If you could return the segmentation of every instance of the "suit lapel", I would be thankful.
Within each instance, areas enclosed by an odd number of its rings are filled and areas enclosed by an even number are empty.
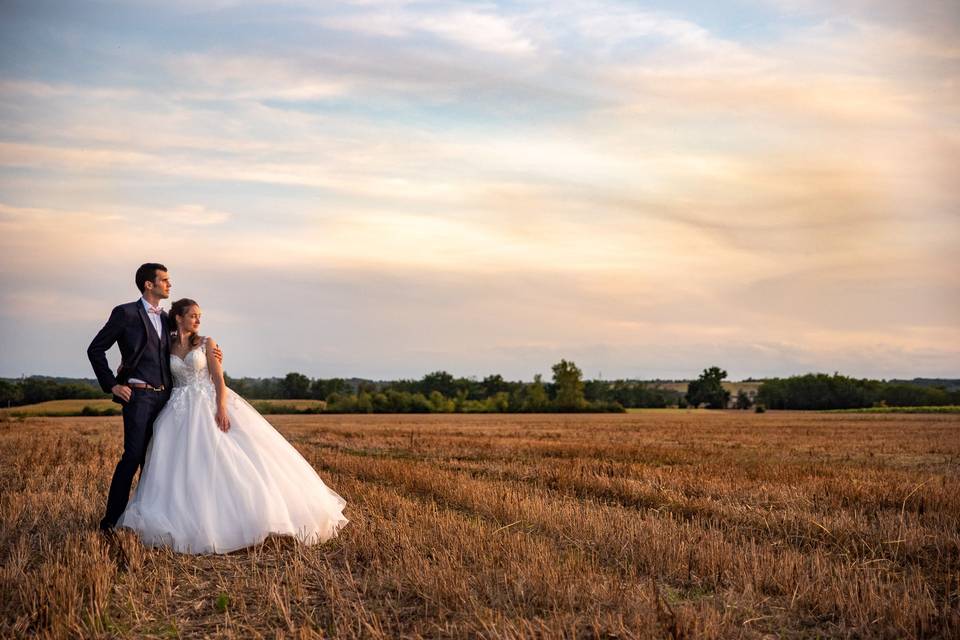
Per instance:
[[[163,310],[160,315],[161,329],[161,346],[166,348],[169,352],[169,339],[170,341],[169,332],[167,329],[168,325],[168,314]]]
[[[147,332],[146,336],[146,340],[149,341],[152,332],[155,335],[156,331],[152,324],[142,303],[143,302],[137,301],[137,308],[145,329]]]
[[[170,333],[168,329],[168,314],[162,311],[160,316],[161,326],[161,338],[160,342],[161,358],[161,369],[164,376],[164,384],[169,387],[172,382],[170,370]]]

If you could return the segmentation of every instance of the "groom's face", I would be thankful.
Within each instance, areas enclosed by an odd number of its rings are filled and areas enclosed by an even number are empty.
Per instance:
[[[161,299],[169,298],[171,285],[168,273],[167,271],[156,270],[154,281],[145,283],[145,286]]]

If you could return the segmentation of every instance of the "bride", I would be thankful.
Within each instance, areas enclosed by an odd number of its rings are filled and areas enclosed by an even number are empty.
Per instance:
[[[156,419],[138,487],[117,525],[135,530],[147,546],[168,546],[183,553],[224,553],[257,544],[271,534],[293,535],[305,543],[323,542],[335,536],[348,521],[342,514],[346,501],[325,485],[311,466],[251,405],[226,387],[220,362],[211,354],[216,342],[198,335],[201,313],[199,305],[189,298],[173,302],[170,315],[177,339],[171,341],[170,367],[175,381],[171,397]]]

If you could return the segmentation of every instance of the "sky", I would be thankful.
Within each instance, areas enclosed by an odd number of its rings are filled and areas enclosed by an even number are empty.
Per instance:
[[[642,2],[594,1],[494,2],[86,1],[0,0],[0,377],[37,374],[92,377],[85,349],[114,306],[139,297],[132,275],[143,261],[168,266],[175,299],[189,296],[202,304],[204,333],[220,341],[231,376],[280,376],[295,370],[313,377],[418,378],[431,371],[529,380],[563,358],[576,362],[587,378],[687,379],[716,364],[736,379],[822,372],[881,378],[960,377],[960,5],[954,0],[794,0]]]

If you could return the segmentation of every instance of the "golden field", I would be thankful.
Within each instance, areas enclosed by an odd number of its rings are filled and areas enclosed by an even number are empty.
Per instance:
[[[715,638],[950,638],[960,634],[960,415],[706,412],[677,410],[601,415],[349,415],[269,416],[270,421],[299,449],[331,486],[347,499],[350,523],[333,542],[308,548],[283,538],[225,556],[188,556],[143,548],[129,531],[109,545],[95,531],[122,439],[120,417],[1,419],[0,426],[0,637],[273,637],[414,638],[418,637]]]

